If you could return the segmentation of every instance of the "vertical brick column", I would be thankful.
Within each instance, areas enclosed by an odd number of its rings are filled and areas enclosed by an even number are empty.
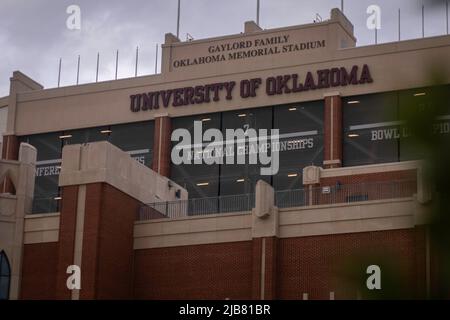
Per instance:
[[[61,192],[62,198],[61,203],[60,218],[58,258],[57,261],[56,288],[55,299],[62,299],[66,300],[71,299],[71,291],[68,290],[66,282],[69,275],[66,272],[69,265],[74,265],[75,236],[77,215],[78,189],[78,186],[64,186]]]
[[[265,260],[264,277],[264,299],[272,300],[277,298],[276,294],[277,286],[277,272],[278,250],[278,237],[269,237],[264,239],[264,256]]]
[[[332,92],[324,95],[325,108],[324,109],[324,157],[323,168],[336,168],[342,166],[342,105],[341,98],[338,92]]]
[[[262,249],[262,238],[253,238],[252,241],[252,299],[257,300],[261,299],[261,283]]]
[[[1,158],[7,160],[18,160],[19,146],[19,141],[17,136],[13,135],[5,135],[3,138]],[[4,181],[0,181],[0,193],[15,193],[14,187],[9,177],[5,177]]]
[[[171,159],[170,161],[171,149],[171,134],[172,130],[171,125],[171,118],[167,115],[163,115],[155,117],[155,124],[153,156],[153,160],[152,169],[161,175],[166,177],[170,177],[170,167]]]
[[[252,229],[253,255],[252,272],[253,276],[252,283],[252,299],[262,299],[267,300],[272,299],[276,299],[277,283],[277,263],[279,220],[278,208],[274,204],[274,189],[264,181],[261,180],[257,182],[256,191],[255,207],[252,211]]]
[[[60,225],[58,266],[57,277],[57,299],[133,299],[133,260],[134,256],[133,243],[134,222],[142,204],[147,199],[153,199],[155,195],[152,190],[156,190],[160,177],[146,167],[140,165],[127,154],[111,144],[105,141],[84,145],[68,145],[63,148],[62,166],[59,178],[59,186],[63,189]],[[66,284],[68,277],[74,275],[65,273],[71,264],[79,267],[81,278],[81,288],[67,288]],[[170,195],[170,201],[176,196],[167,186],[163,192]],[[126,176],[117,177],[117,172],[127,172]]]

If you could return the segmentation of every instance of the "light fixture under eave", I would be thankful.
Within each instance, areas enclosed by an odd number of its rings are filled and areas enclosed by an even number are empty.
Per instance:
[[[414,97],[420,96],[424,96],[427,94],[424,92],[418,92],[420,93],[416,93],[415,92]]]
[[[205,118],[200,120],[203,122],[210,121],[211,121],[211,118]]]
[[[291,173],[286,176],[290,177],[296,177],[299,175],[296,173]]]
[[[245,112],[244,114],[238,114],[238,117],[245,117],[246,116]]]
[[[298,109],[296,107],[292,107],[287,110],[291,111],[295,111]]]
[[[359,137],[359,134],[353,133],[352,134],[348,134],[348,137],[352,138],[357,137]]]
[[[243,178],[239,179],[237,179],[236,182],[243,182],[246,180]]]
[[[352,101],[348,101],[347,104],[358,104],[361,102],[358,100],[350,100]]]
[[[112,130],[101,130],[100,133],[105,134],[112,133]]]
[[[203,183],[198,183],[195,185],[200,186],[207,186],[210,184],[207,182],[201,182]]]
[[[54,200],[60,200],[63,198],[60,196],[56,196],[58,197],[54,197]]]
[[[69,134],[70,135],[62,135],[58,137],[61,139],[71,138],[73,136]]]

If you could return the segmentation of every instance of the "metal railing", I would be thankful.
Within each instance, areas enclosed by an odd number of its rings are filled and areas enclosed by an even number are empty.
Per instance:
[[[279,191],[275,192],[275,205],[280,208],[298,207],[320,205],[328,205],[344,203],[349,203],[398,198],[410,197],[417,192],[417,182],[414,180],[402,180],[404,181],[374,182],[316,187]],[[242,195],[224,196],[184,200],[168,202],[160,202],[143,205],[140,208],[137,216],[137,220],[146,220],[162,218],[175,218],[233,212],[250,211],[255,205],[255,194],[244,194]]]
[[[275,203],[277,207],[282,208],[307,206],[316,205],[321,205],[358,202],[409,197],[417,192],[417,182],[413,180],[405,180],[401,181],[377,182],[358,183],[358,184],[337,185],[316,187],[292,190],[287,190],[275,192]]]
[[[137,220],[145,220],[163,218],[176,218],[192,216],[236,212],[249,211],[254,207],[255,199],[255,194],[241,194],[243,195],[220,196],[216,197],[202,198],[164,202],[159,202],[147,204],[140,207],[137,217]]]

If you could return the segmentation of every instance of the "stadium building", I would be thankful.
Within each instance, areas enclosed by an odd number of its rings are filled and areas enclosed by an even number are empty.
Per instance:
[[[9,96],[0,99],[0,125],[4,124],[0,172],[0,299],[354,299],[367,297],[358,279],[366,279],[369,264],[396,271],[405,297],[425,297],[438,288],[439,267],[428,238],[426,219],[431,200],[429,189],[422,176],[422,161],[401,115],[417,108],[433,108],[434,97],[445,97],[446,107],[433,126],[435,135],[450,135],[450,35],[357,47],[351,22],[337,9],[332,9],[330,19],[317,23],[264,30],[253,22],[246,22],[242,34],[182,42],[172,34],[166,34],[160,74],[50,89],[46,89],[19,71],[12,73]],[[262,175],[263,163],[174,163],[171,158],[179,142],[170,139],[176,129],[186,129],[194,141],[182,146],[191,160],[204,151],[206,138],[196,145],[194,137],[214,128],[225,137],[227,129],[241,129],[244,139],[243,150],[233,137],[230,153],[209,155],[214,159],[262,153],[245,138],[250,129],[267,132],[267,154],[279,154],[278,168],[272,175]],[[437,64],[446,76],[442,84],[431,83],[429,68]],[[68,277],[79,274],[82,288],[68,286]]]

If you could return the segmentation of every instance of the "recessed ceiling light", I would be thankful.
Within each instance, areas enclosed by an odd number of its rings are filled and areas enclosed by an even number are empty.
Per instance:
[[[348,134],[348,137],[352,138],[355,137],[359,137],[359,134],[351,133],[352,134]]]
[[[415,97],[420,96],[424,96],[427,94],[424,92],[418,92],[420,93],[415,93],[414,95]]]
[[[352,100],[347,102],[349,104],[358,104],[361,102],[358,100]]]
[[[205,118],[201,120],[202,122],[211,121],[211,118]]]
[[[207,182],[200,182],[202,183],[198,183],[195,185],[200,186],[207,186],[210,184]]]
[[[247,115],[244,113],[242,114],[238,114],[238,117],[244,117]]]
[[[292,173],[288,174],[288,177],[296,177],[299,175],[296,173]]]
[[[60,196],[56,196],[58,197],[54,197],[54,200],[60,200],[63,198]]]
[[[292,107],[287,110],[291,111],[295,111],[298,109],[296,107]]]
[[[103,134],[112,133],[112,131],[110,130],[101,130],[100,132]]]
[[[69,134],[67,135],[62,135],[58,137],[61,139],[71,138],[73,136]]]
[[[237,179],[236,182],[243,182],[246,180],[243,178],[239,179]]]

